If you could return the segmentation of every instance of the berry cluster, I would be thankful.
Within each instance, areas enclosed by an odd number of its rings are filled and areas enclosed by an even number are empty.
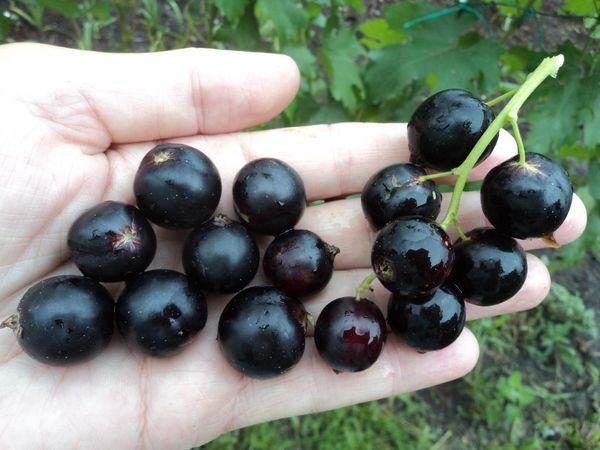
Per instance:
[[[286,372],[301,360],[311,319],[299,299],[320,292],[332,278],[335,255],[340,251],[309,230],[295,229],[307,205],[304,184],[297,172],[283,161],[267,157],[247,163],[238,173],[233,183],[233,201],[239,222],[216,212],[221,196],[221,178],[213,162],[199,150],[180,144],[161,144],[150,150],[140,163],[133,186],[138,207],[110,200],[88,210],[74,222],[67,236],[72,259],[84,276],[56,276],[40,282],[25,292],[16,313],[0,325],[15,329],[20,346],[33,358],[52,365],[64,365],[92,359],[110,343],[114,323],[127,345],[150,356],[161,357],[176,354],[204,328],[207,318],[206,294],[235,294],[220,314],[217,339],[230,366],[253,378],[270,378]],[[566,172],[548,158],[535,153],[525,153],[516,124],[516,112],[536,83],[558,70],[545,61],[497,116],[490,106],[463,90],[445,90],[430,97],[418,107],[407,126],[411,163],[390,165],[373,175],[365,185],[361,197],[364,214],[377,235],[371,251],[373,272],[357,287],[356,295],[338,298],[326,305],[314,325],[314,340],[319,354],[337,372],[354,372],[368,369],[379,357],[387,337],[387,324],[412,347],[421,352],[443,349],[459,337],[465,322],[465,301],[482,306],[496,305],[512,297],[522,286],[528,273],[525,253],[515,238],[550,237],[567,217],[573,192]],[[488,157],[496,142],[499,128],[510,121],[519,147],[519,155],[492,169],[482,182],[481,199],[483,211],[492,226],[463,232],[458,225],[457,208],[470,169]],[[185,274],[171,270],[146,270],[154,258],[157,242],[151,222],[165,228],[192,229],[185,241],[181,258]],[[456,176],[455,190],[445,219],[437,224],[442,197],[434,179]],[[376,277],[390,293],[386,319],[376,304],[364,297]],[[259,269],[260,255],[254,234],[274,236],[263,255],[263,273],[272,284],[248,287]],[[122,282],[126,285],[115,302],[100,282]],[[453,224],[461,237],[453,243],[446,231]]]

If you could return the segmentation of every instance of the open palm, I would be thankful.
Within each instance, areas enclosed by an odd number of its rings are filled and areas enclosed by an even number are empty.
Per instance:
[[[280,112],[294,97],[300,79],[292,60],[282,56],[192,49],[152,54],[111,55],[26,44],[0,46],[0,318],[12,313],[27,286],[56,273],[78,273],[69,260],[65,237],[70,224],[84,210],[108,198],[133,203],[132,181],[140,159],[159,140],[177,141],[194,146],[209,155],[221,172],[224,193],[218,210],[232,216],[231,185],[236,172],[247,160],[270,155],[288,161],[303,177],[309,199],[332,199],[359,192],[370,174],[389,164],[409,160],[404,124],[345,124],[241,133],[232,132],[262,123]],[[311,341],[299,365],[283,377],[265,381],[252,380],[231,369],[222,357],[216,341],[216,323],[227,298],[209,298],[208,325],[182,353],[169,359],[153,359],[130,351],[117,336],[105,352],[89,363],[66,368],[47,367],[24,355],[10,332],[0,333],[0,448],[185,448],[211,440],[225,431],[277,418],[339,407],[435,385],[465,375],[477,362],[478,348],[475,338],[467,329],[450,348],[425,354],[416,353],[391,336],[378,362],[366,372],[337,375],[320,360]],[[369,270],[370,248],[373,235],[363,217],[358,199],[343,199],[308,208],[298,228],[308,228],[341,249],[333,278],[327,289],[304,303],[315,316],[328,301],[349,294]],[[545,297],[551,280],[541,260],[528,255],[529,276],[522,290],[511,300],[491,308],[468,307],[469,318],[529,309]],[[180,253],[184,233],[157,229],[158,253],[151,267],[181,270]],[[555,236],[561,244],[575,239],[585,227],[586,215],[581,201],[575,198],[568,218]],[[460,209],[464,230],[485,224],[477,193],[465,193]],[[472,176],[480,178],[489,168],[516,153],[511,137],[503,132],[494,153]],[[371,297],[384,308],[388,297],[379,285]],[[541,240],[524,242],[526,248],[542,247]],[[109,286],[115,294],[121,286]]]

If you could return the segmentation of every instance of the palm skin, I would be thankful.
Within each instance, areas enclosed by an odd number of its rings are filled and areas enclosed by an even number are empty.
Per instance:
[[[25,289],[36,282],[57,273],[79,273],[69,260],[65,236],[70,225],[82,211],[106,199],[133,202],[132,182],[139,160],[159,140],[172,140],[198,147],[216,163],[223,179],[223,196],[218,210],[234,217],[230,194],[233,176],[246,161],[263,156],[279,157],[294,166],[304,179],[309,199],[332,198],[359,192],[370,174],[391,163],[409,160],[404,124],[344,124],[247,133],[233,132],[264,122],[281,111],[292,99],[299,83],[296,66],[287,57],[194,49],[148,55],[110,55],[23,44],[0,46],[0,112],[0,172],[3,182],[0,191],[0,318],[12,314]],[[90,363],[64,368],[48,367],[28,358],[7,330],[0,332],[0,448],[186,448],[206,442],[226,431],[277,418],[329,409],[435,385],[465,375],[478,360],[477,340],[467,329],[456,342],[445,350],[419,355],[391,336],[378,362],[364,373],[335,375],[319,358],[311,338],[300,364],[285,376],[263,382],[244,377],[226,364],[216,342],[216,323],[226,298],[210,298],[208,324],[195,341],[177,356],[166,359],[152,359],[129,350],[116,335],[106,351]],[[352,294],[352,289],[369,271],[369,250],[373,238],[356,199],[333,201],[307,210],[298,228],[308,228],[341,249],[331,284],[304,304],[315,317],[324,305],[335,298]],[[549,290],[549,273],[539,260],[529,254],[529,278],[520,293],[503,304],[488,308],[468,307],[469,318],[519,311],[538,305]],[[181,270],[180,253],[184,233],[157,229],[158,253],[151,267]],[[568,219],[555,236],[563,244],[576,238],[584,229],[586,217],[581,201],[575,197]],[[481,178],[491,167],[515,153],[514,141],[504,132],[491,158],[475,171],[474,177]],[[485,224],[476,194],[466,194],[460,209],[465,229]],[[371,298],[384,308],[388,295],[377,285]],[[525,242],[527,249],[543,246],[541,240]],[[109,287],[115,295],[122,286],[115,284]]]

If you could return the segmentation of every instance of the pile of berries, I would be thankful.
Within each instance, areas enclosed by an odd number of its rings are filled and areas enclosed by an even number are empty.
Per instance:
[[[465,320],[465,301],[482,306],[494,305],[511,298],[522,286],[528,273],[525,253],[515,238],[548,237],[563,223],[569,210],[573,192],[566,172],[546,157],[535,153],[522,154],[493,168],[484,179],[480,194],[484,214],[494,227],[472,229],[453,243],[446,231],[447,222],[436,223],[442,198],[434,179],[462,165],[494,119],[494,110],[464,90],[444,90],[423,101],[407,125],[411,163],[393,165],[380,170],[367,181],[362,193],[362,206],[367,220],[377,233],[371,256],[373,272],[351,295],[330,301],[313,325],[300,299],[323,290],[332,277],[337,249],[309,230],[294,229],[306,208],[305,184],[294,169],[278,159],[266,158],[249,162],[238,172],[233,185],[233,199],[239,222],[216,212],[221,196],[221,180],[216,167],[206,155],[191,147],[179,144],[160,144],[142,159],[133,186],[138,207],[114,201],[103,202],[81,215],[73,224],[67,236],[72,259],[84,276],[69,275],[49,278],[30,288],[21,300],[16,313],[2,324],[15,330],[20,345],[32,357],[47,364],[64,365],[88,360],[107,347],[113,333],[113,323],[129,347],[158,358],[178,353],[203,329],[207,319],[206,294],[234,294],[220,315],[217,338],[226,360],[237,370],[254,378],[270,378],[289,371],[302,358],[307,334],[314,325],[314,341],[321,356],[336,371],[357,372],[368,368],[378,359],[386,340],[388,327],[421,353],[445,348],[462,332]],[[184,243],[182,261],[185,274],[170,270],[148,270],[158,244],[151,223],[171,229],[192,229]],[[391,292],[386,319],[375,303],[364,297],[375,277]],[[247,287],[258,271],[260,256],[254,234],[274,236],[263,255],[263,272],[271,284]],[[100,282],[122,282],[126,285],[115,302]],[[497,134],[480,154],[479,163],[492,153]],[[428,174],[425,169],[437,169],[441,174]]]

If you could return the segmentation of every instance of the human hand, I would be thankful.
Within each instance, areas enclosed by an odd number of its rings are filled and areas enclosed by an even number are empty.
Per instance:
[[[78,272],[70,262],[65,240],[69,226],[86,209],[106,199],[133,202],[132,181],[140,159],[159,139],[189,144],[208,154],[218,167],[224,184],[219,211],[234,216],[230,193],[233,177],[246,161],[264,156],[277,157],[289,163],[303,176],[309,200],[337,198],[360,191],[370,174],[387,165],[408,160],[405,125],[355,123],[239,133],[235,131],[262,123],[280,112],[293,98],[300,79],[294,62],[283,56],[192,49],[151,54],[103,54],[27,44],[0,46],[0,173],[3,181],[0,193],[0,317],[11,315],[26,288],[49,275]],[[366,372],[335,374],[319,357],[310,338],[302,361],[286,375],[270,380],[250,380],[226,364],[216,341],[216,324],[227,297],[210,298],[208,325],[182,353],[168,359],[153,359],[129,350],[116,335],[108,349],[91,362],[68,368],[43,366],[23,353],[11,333],[0,333],[0,448],[187,448],[208,441],[229,430],[283,417],[330,409],[433,386],[467,374],[478,359],[477,339],[467,329],[450,347],[420,355],[391,335],[378,361]],[[333,279],[325,290],[304,303],[315,318],[326,303],[338,297],[353,294],[354,287],[370,272],[370,247],[374,236],[363,217],[359,199],[344,199],[308,208],[298,227],[310,229],[341,249]],[[528,254],[529,273],[525,285],[513,299],[493,307],[467,306],[469,319],[524,310],[536,306],[547,294],[551,279],[541,260]],[[158,252],[151,267],[181,270],[182,233],[157,228]],[[586,214],[582,201],[575,196],[568,218],[554,236],[563,244],[578,238],[585,226]],[[477,193],[464,193],[459,216],[465,231],[486,224]],[[487,170],[517,152],[512,138],[503,131],[493,155],[472,173],[474,178],[481,178]],[[385,310],[388,294],[378,285],[370,297]],[[543,247],[542,240],[531,240],[523,243],[529,249]]]

